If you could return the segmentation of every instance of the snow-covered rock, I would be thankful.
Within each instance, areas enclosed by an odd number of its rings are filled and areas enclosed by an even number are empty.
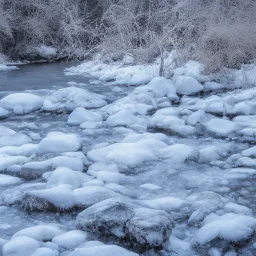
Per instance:
[[[60,132],[51,132],[47,134],[47,135],[39,144],[36,153],[37,155],[41,155],[49,153],[57,153],[70,152],[74,152],[78,151],[81,147],[81,140],[78,135],[74,134],[67,134]]]
[[[9,111],[1,107],[0,108],[0,119],[4,119],[8,117],[9,115]]]
[[[95,204],[107,199],[112,198],[120,197],[120,195],[106,188],[99,186],[87,186],[82,188],[76,189],[73,191],[75,198],[75,204],[80,207],[85,208],[89,207]]]
[[[164,211],[160,210],[156,210],[144,208],[139,208],[134,210],[134,215],[127,224],[127,233],[128,237],[138,245],[142,247],[144,246],[149,248],[161,246],[169,237],[171,233],[173,224],[172,220],[168,214]]]
[[[52,239],[52,242],[63,248],[70,249],[77,247],[77,246],[87,240],[87,235],[85,232],[78,230],[73,230],[62,234],[60,234],[56,236]]]
[[[146,200],[140,201],[141,204],[148,207],[159,210],[164,210],[168,212],[176,211],[180,211],[185,208],[189,205],[188,201],[179,198],[173,197],[162,197],[164,198],[159,198]]]
[[[15,233],[12,237],[12,239],[20,236],[29,237],[39,241],[46,241],[51,240],[56,236],[61,235],[64,231],[59,228],[55,226],[49,225],[37,225],[39,226],[35,226],[23,229]]]
[[[67,87],[69,88],[64,88],[59,90],[55,92],[51,95],[46,97],[43,103],[43,105],[42,109],[46,111],[72,111],[78,107],[87,108],[98,108],[103,106],[106,105],[106,102],[101,95],[96,94],[84,89],[73,87]]]
[[[37,250],[40,246],[40,243],[34,239],[29,237],[24,236],[20,236],[13,239],[12,239],[4,245],[3,250],[3,256],[31,256],[31,254]]]
[[[161,77],[155,77],[145,86],[144,87],[140,87],[139,90],[144,91],[149,90],[147,91],[152,91],[155,97],[155,98],[159,98],[166,97],[170,100],[172,101],[176,101],[179,99],[176,93],[176,89],[172,81],[168,79]]]
[[[79,125],[85,122],[101,122],[102,120],[102,116],[99,114],[85,109],[81,107],[77,107],[69,116],[68,120],[68,124],[73,125]]]
[[[220,149],[219,149],[214,146],[211,146],[204,148],[200,150],[200,157],[199,161],[203,163],[212,162],[210,161],[215,161],[221,158],[221,153]]]
[[[63,184],[65,185],[60,185],[56,187],[40,190],[29,191],[25,193],[22,203],[22,206],[25,210],[30,211],[43,211],[47,210],[51,211],[55,211],[70,210],[75,204],[75,197],[72,190],[72,187],[69,185]]]
[[[0,136],[7,136],[12,135],[16,133],[15,131],[9,128],[2,125],[0,125]]]
[[[16,114],[22,115],[23,114],[27,114],[31,112],[35,111],[41,108],[43,103],[43,102],[42,98],[33,94],[25,93],[15,93],[7,96],[0,100],[0,107],[4,108],[4,109],[12,111]]]
[[[48,180],[46,186],[48,188],[55,187],[59,185],[66,184],[70,185],[74,189],[79,188],[81,184],[80,178],[78,174],[74,171],[68,168],[63,167],[59,167],[55,170],[54,170],[52,174]]]
[[[256,225],[256,219],[252,217],[244,215],[241,215],[233,213],[229,213],[222,216],[219,216],[214,214],[210,215],[204,220],[204,224],[199,230],[195,237],[194,242],[202,245],[211,241],[216,238],[224,239],[230,242],[236,242],[247,239],[254,233]]]
[[[0,174],[0,187],[12,185],[18,184],[22,182],[22,179],[21,179],[17,177],[13,177],[8,175]],[[0,165],[1,166],[1,163]],[[1,170],[1,167],[0,168]]]
[[[206,130],[216,135],[217,136],[225,137],[232,134],[236,131],[237,128],[235,123],[231,121],[222,119],[211,119],[206,125]]]
[[[33,252],[30,256],[59,256],[59,252],[57,250],[45,247],[42,247]]]
[[[193,224],[203,220],[207,215],[212,213],[220,209],[224,206],[224,202],[222,197],[216,193],[210,191],[206,191],[199,194],[196,199],[192,204],[190,208],[190,212],[191,214],[188,221],[191,224]]]
[[[101,246],[96,246],[85,248],[78,248],[69,254],[69,256],[139,256],[138,254],[131,252],[121,247],[114,245],[103,245]]]
[[[158,149],[165,147],[167,145],[163,142],[155,139],[142,140],[135,142],[125,142],[112,144],[108,146],[96,149],[89,151],[87,155],[89,159],[95,162],[113,162],[117,164],[126,165],[124,166],[134,167],[143,163],[144,162],[157,159],[155,152]]]
[[[78,214],[76,223],[78,228],[87,231],[101,234],[102,235],[113,235],[120,238],[125,237],[126,224],[132,217],[134,215],[132,206],[124,200],[120,199],[107,199],[92,206],[88,208],[79,214]]]
[[[28,143],[32,142],[31,138],[24,134],[20,133],[14,133],[16,134],[8,135],[0,137],[0,147],[11,146],[21,146]]]
[[[109,116],[105,123],[109,126],[130,126],[136,123],[138,119],[133,113],[128,110],[123,110],[113,115]]]
[[[186,76],[180,76],[176,78],[175,81],[177,93],[180,94],[186,95],[193,94],[197,93],[203,90],[203,87],[195,78]]]
[[[170,159],[174,162],[181,163],[183,163],[187,161],[198,161],[199,157],[199,153],[197,149],[194,147],[183,144],[175,144],[170,146],[169,146],[161,150],[160,151],[161,156],[166,159]]]
[[[78,158],[63,156],[58,156],[47,160],[31,162],[24,164],[21,168],[13,169],[15,170],[10,170],[9,169],[10,173],[14,173],[20,177],[27,179],[34,179],[42,176],[42,174],[48,171],[52,171],[57,168],[60,167],[65,167],[73,170],[74,171],[80,171],[80,172],[84,170],[84,163],[82,159]]]

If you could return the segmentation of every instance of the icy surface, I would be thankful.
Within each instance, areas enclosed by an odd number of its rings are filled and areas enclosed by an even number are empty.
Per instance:
[[[203,65],[192,61],[171,71],[170,79],[158,77],[159,61],[150,66],[132,66],[133,60],[126,56],[122,62],[114,65],[103,64],[100,60],[88,62],[66,70],[68,82],[35,89],[31,84],[21,92],[2,91],[0,105],[0,255],[7,256],[139,256],[167,256],[171,255],[188,256],[211,256],[246,255],[251,256],[256,254],[255,184],[256,170],[256,153],[255,140],[256,136],[255,83],[255,68],[250,65],[236,71],[228,71],[233,80],[228,84],[221,75],[203,75]],[[250,88],[242,86],[242,77],[246,74]],[[7,73],[19,75],[20,71]]]

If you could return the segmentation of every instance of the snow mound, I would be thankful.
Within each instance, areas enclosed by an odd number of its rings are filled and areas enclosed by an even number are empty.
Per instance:
[[[13,130],[4,126],[0,125],[0,136],[7,136],[15,134],[16,132]]]
[[[14,133],[16,134],[8,135],[0,137],[0,147],[13,146],[22,146],[22,145],[30,143],[32,141],[31,138],[24,134],[20,133]]]
[[[40,243],[34,239],[33,239],[29,237],[21,236],[13,239],[12,239],[4,245],[3,250],[3,256],[29,256],[40,247]]]
[[[29,256],[59,256],[59,252],[57,250],[44,247],[42,247],[38,249],[32,254]]]
[[[85,241],[86,241],[87,235],[85,232],[78,230],[71,230],[73,231],[66,232],[66,233],[55,236],[52,240],[52,242],[63,248],[70,249],[77,247],[77,246]]]
[[[127,110],[123,110],[113,115],[109,116],[105,123],[110,126],[130,126],[137,122],[137,118],[131,111]]]
[[[54,226],[46,225],[39,225],[37,226],[31,227],[23,229],[15,233],[12,237],[12,239],[18,237],[23,236],[32,238],[39,241],[45,241],[52,240],[53,237],[57,236],[62,234],[64,232],[59,228]]]
[[[202,245],[211,241],[216,238],[224,239],[231,242],[236,242],[247,239],[254,233],[256,225],[256,219],[252,217],[233,213],[229,213],[222,216],[218,216],[213,214],[208,216],[204,221],[205,225],[201,227],[196,235],[195,239],[195,243]]]
[[[69,256],[139,256],[138,254],[131,252],[121,247],[114,245],[102,245],[100,246],[95,246],[87,248],[78,248],[69,254]]]
[[[173,197],[162,197],[164,198],[160,198],[147,200],[140,201],[141,204],[148,207],[159,210],[164,210],[168,212],[177,211],[179,211],[187,207],[188,205],[188,201],[179,198]]]
[[[112,198],[120,197],[120,195],[106,188],[99,186],[87,186],[82,188],[76,189],[74,190],[75,202],[77,206],[85,208],[89,207],[95,204],[107,199]]]
[[[41,155],[49,153],[57,153],[70,152],[74,152],[78,151],[81,147],[81,139],[75,134],[67,134],[60,132],[49,132],[46,137],[39,143],[38,148],[36,152],[37,155]]]
[[[85,109],[81,107],[77,107],[70,115],[68,119],[68,124],[73,125],[79,125],[85,122],[98,122],[102,121],[102,117],[100,114],[96,113],[93,112]]]
[[[55,170],[54,170],[51,176],[48,180],[46,186],[48,188],[55,187],[59,185],[66,184],[70,185],[74,189],[79,188],[81,184],[80,178],[78,174],[74,171],[68,168],[63,167],[59,167]]]
[[[25,93],[15,93],[7,96],[0,100],[0,107],[4,108],[4,109],[12,111],[16,114],[22,115],[25,114],[35,111],[41,108],[43,103],[43,102],[42,98],[33,94]]]
[[[43,103],[43,105],[42,109],[46,111],[58,111],[56,112],[65,111],[72,111],[78,107],[87,108],[98,108],[103,106],[106,105],[106,102],[101,95],[96,94],[84,89],[73,87],[67,87],[69,88],[64,88],[59,90],[55,92],[51,95],[46,97]]]
[[[65,167],[73,170],[82,172],[84,169],[84,163],[82,159],[78,158],[63,156],[58,156],[56,157],[42,161],[30,162],[23,165],[20,170],[18,168],[18,171],[13,171],[14,173],[20,177],[22,177],[25,179],[34,179],[40,177],[44,173],[49,171],[53,171],[55,169],[59,167]]]
[[[12,185],[18,184],[22,182],[22,180],[21,179],[17,177],[13,177],[8,175],[0,174],[0,187]],[[1,166],[1,163],[0,165]],[[1,170],[1,167],[0,168]]]
[[[175,144],[170,146],[169,146],[159,151],[161,152],[162,158],[169,159],[170,159],[174,162],[181,163],[183,163],[187,161],[198,161],[199,155],[199,154],[198,150],[194,147],[183,144]]]
[[[4,119],[8,117],[9,115],[9,111],[8,111],[5,109],[1,107],[0,108],[0,119]]]
[[[34,154],[37,149],[37,145],[35,144],[25,144],[21,146],[7,146],[0,148],[0,154],[2,154],[12,156],[23,156],[28,157]]]
[[[231,121],[222,119],[211,119],[206,125],[206,130],[216,135],[217,136],[225,137],[229,135],[230,135],[236,131],[237,127],[235,123]]]
[[[166,97],[171,101],[177,101],[179,98],[176,93],[176,89],[172,81],[162,77],[155,77],[145,86],[137,88],[139,89],[137,90],[144,91],[152,91],[154,95],[155,98],[159,98]]]
[[[47,210],[51,211],[66,210],[70,210],[75,204],[75,197],[72,190],[72,187],[68,185],[60,185],[56,187],[40,190],[29,191],[25,193],[22,203],[22,206],[25,210],[30,211],[43,211]]]
[[[178,94],[187,95],[198,93],[203,90],[203,87],[195,78],[187,76],[178,76],[180,77],[176,77],[175,81],[176,89]]]
[[[145,84],[149,82],[153,77],[155,77],[158,71],[158,66],[153,65],[153,66],[136,65],[132,66],[125,66],[118,64],[114,65],[104,64],[94,60],[95,61],[88,61],[77,66],[66,69],[65,72],[66,75],[72,75],[76,74],[83,75],[87,77],[89,75],[93,77],[97,78],[101,81],[110,83],[114,85],[136,85]]]
[[[161,113],[156,113],[156,115],[154,115],[150,121],[150,126],[154,128],[158,128],[163,129],[168,131],[166,132],[177,134],[181,136],[188,136],[196,133],[196,129],[193,127],[185,124],[185,121],[175,116],[162,116],[158,115]]]
[[[157,159],[156,151],[167,146],[165,143],[159,140],[150,137],[148,138],[143,138],[135,142],[131,142],[124,139],[123,142],[119,143],[112,144],[108,146],[96,149],[89,151],[87,155],[89,159],[95,162],[113,162],[122,165],[132,167],[138,166],[144,162]]]

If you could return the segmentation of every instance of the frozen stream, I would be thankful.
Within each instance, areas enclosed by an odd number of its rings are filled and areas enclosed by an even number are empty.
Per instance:
[[[206,90],[201,94],[196,93],[191,96],[183,96],[175,91],[166,92],[166,88],[160,89],[165,81],[158,78],[148,85],[139,87],[108,84],[89,77],[76,74],[65,76],[63,70],[75,64],[53,63],[21,66],[18,71],[0,72],[0,100],[0,107],[9,111],[7,118],[3,117],[0,121],[0,195],[0,247],[5,245],[2,256],[50,255],[81,255],[103,256],[97,249],[101,242],[118,245],[141,255],[179,255],[183,256],[204,255],[216,256],[221,255],[256,255],[255,231],[256,225],[256,202],[255,198],[256,152],[255,144],[256,118],[253,94],[256,94],[256,89],[242,90]],[[36,231],[24,232],[23,237],[29,237],[41,242],[33,251],[33,243],[25,240],[16,242],[32,249],[28,252],[17,252],[11,244],[15,233],[27,227],[39,227],[39,232],[45,236],[51,231],[42,229],[42,225],[54,226],[65,232],[80,229],[86,232],[86,235],[77,234],[54,240],[55,234],[50,238],[37,238]],[[102,208],[96,204],[105,200],[119,200],[132,212],[131,216],[117,207],[101,213]],[[24,92],[38,96],[27,111],[29,100],[20,102]],[[54,170],[61,167],[66,167],[73,170],[74,176],[64,170],[62,177]],[[104,256],[130,256],[127,250],[107,254]],[[95,240],[95,252],[86,252],[89,240]],[[96,208],[77,219],[77,215],[94,204]],[[48,248],[45,254],[32,254],[39,248]],[[70,91],[66,92],[71,87],[82,89],[75,94]],[[68,159],[53,162],[52,159],[62,156]],[[8,94],[16,94],[15,98],[4,100]],[[250,114],[243,105],[244,102],[252,108]],[[63,246],[66,238],[71,245]],[[70,114],[76,107],[80,108],[77,112]],[[60,132],[49,137],[50,132]],[[121,218],[128,218],[124,225]],[[81,107],[89,110],[84,113]],[[29,173],[41,173],[34,176]],[[110,223],[117,223],[113,228]],[[40,194],[36,191],[47,191]],[[66,137],[67,133],[74,137]],[[110,201],[108,208],[114,202]],[[80,169],[81,160],[83,165]]]

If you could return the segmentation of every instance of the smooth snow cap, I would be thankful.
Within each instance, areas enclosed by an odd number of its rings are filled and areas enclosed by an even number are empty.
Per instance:
[[[78,135],[74,134],[67,134],[60,132],[51,132],[47,134],[47,135],[39,144],[38,148],[36,152],[39,155],[50,153],[74,152],[78,151],[81,147],[81,140]]]
[[[79,125],[85,122],[98,122],[102,121],[102,116],[99,114],[85,109],[81,107],[77,107],[70,115],[68,119],[68,124],[73,125]]]
[[[15,93],[7,96],[0,100],[0,106],[5,109],[8,110],[12,111],[16,114],[22,115],[23,114],[27,114],[31,112],[35,111],[41,108],[43,103],[43,102],[42,98],[33,94],[27,93]]]
[[[175,81],[177,93],[179,94],[186,95],[194,94],[199,92],[203,90],[203,87],[195,78],[186,76],[179,76],[181,77],[177,77]]]

